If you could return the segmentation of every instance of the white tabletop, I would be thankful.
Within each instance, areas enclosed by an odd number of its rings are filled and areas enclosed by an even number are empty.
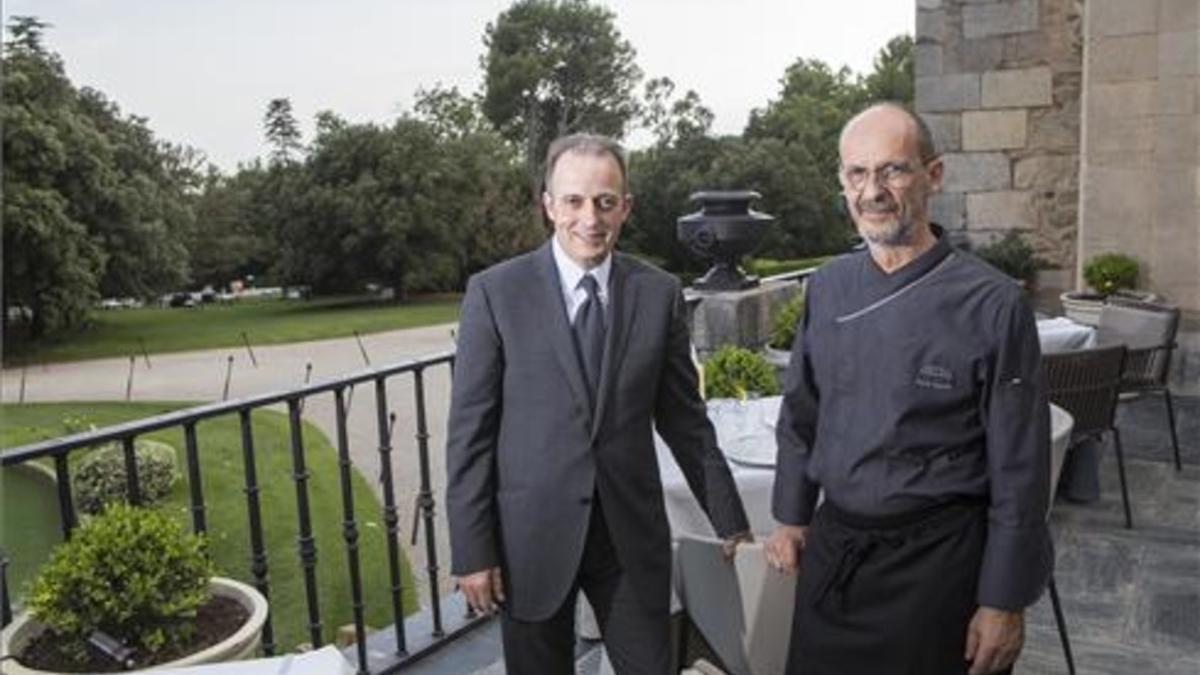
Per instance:
[[[1062,316],[1056,318],[1037,320],[1037,327],[1042,353],[1046,354],[1092,348],[1095,343],[1095,328],[1080,324]]]

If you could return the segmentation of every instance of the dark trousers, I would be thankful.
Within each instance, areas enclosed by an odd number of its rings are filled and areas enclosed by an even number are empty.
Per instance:
[[[575,675],[575,613],[577,590],[583,590],[594,610],[608,655],[617,675],[665,675],[669,672],[670,652],[669,614],[665,611],[652,612],[645,608],[620,565],[610,539],[599,500],[594,499],[585,548],[575,584],[562,606],[547,620],[530,622],[517,620],[502,611],[501,628],[506,668],[508,675]]]
[[[969,668],[963,657],[968,626],[977,606],[975,598],[987,528],[985,503],[973,501],[938,506],[894,517],[870,518],[848,513],[827,502],[817,511],[802,559],[787,671],[788,675],[964,675]]]

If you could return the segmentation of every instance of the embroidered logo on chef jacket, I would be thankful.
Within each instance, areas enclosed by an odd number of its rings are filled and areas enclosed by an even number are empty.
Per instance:
[[[917,373],[914,382],[916,386],[934,389],[944,390],[953,388],[954,384],[954,374],[950,369],[934,364],[927,364],[922,366]]]

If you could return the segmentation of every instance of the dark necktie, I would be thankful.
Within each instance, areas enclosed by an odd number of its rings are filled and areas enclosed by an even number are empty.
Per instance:
[[[604,347],[604,322],[603,311],[598,293],[598,284],[594,276],[586,273],[580,283],[587,294],[587,299],[577,311],[573,325],[573,330],[581,361],[594,404],[598,387]]]

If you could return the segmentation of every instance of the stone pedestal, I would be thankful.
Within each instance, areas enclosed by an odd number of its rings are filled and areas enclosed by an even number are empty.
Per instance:
[[[728,344],[732,344],[753,349],[763,348],[768,342],[776,313],[781,310],[784,304],[801,291],[801,285],[795,281],[768,281],[755,288],[740,291],[702,292],[690,288],[685,290],[685,298],[692,309],[692,338],[698,352],[703,357]]]

